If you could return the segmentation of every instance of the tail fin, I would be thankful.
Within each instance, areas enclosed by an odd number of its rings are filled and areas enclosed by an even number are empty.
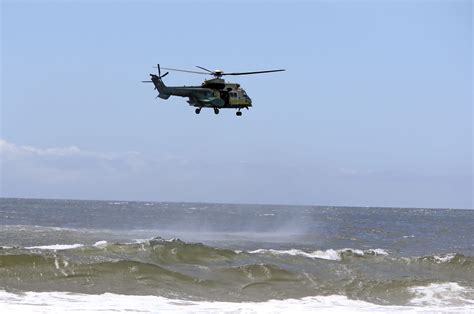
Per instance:
[[[164,99],[168,99],[170,96],[169,92],[168,94],[168,89],[161,79],[164,75],[162,76],[161,77],[153,74],[150,74],[151,80],[153,83],[155,87],[155,89],[157,89],[159,93],[158,97]],[[165,74],[166,75],[168,72]]]
[[[150,73],[151,81],[141,81],[144,82],[151,82],[155,85],[155,89],[159,91],[159,95],[156,97],[159,97],[163,99],[168,99],[170,96],[170,92],[169,94],[168,89],[164,83],[163,84],[162,78],[166,76],[169,72],[164,73],[166,74],[161,75],[161,71],[160,66],[161,65],[157,64],[158,74],[159,75],[151,74]]]

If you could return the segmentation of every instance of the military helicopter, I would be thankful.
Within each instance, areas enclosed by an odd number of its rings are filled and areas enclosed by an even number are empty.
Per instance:
[[[247,72],[240,72],[226,73],[221,70],[216,70],[212,71],[200,66],[196,67],[207,72],[182,70],[162,67],[166,70],[198,74],[213,75],[212,79],[205,80],[200,86],[179,86],[171,87],[164,84],[162,78],[169,74],[169,71],[161,76],[161,67],[157,63],[158,75],[150,73],[151,81],[141,81],[147,83],[154,83],[155,89],[159,91],[158,98],[167,99],[171,96],[189,97],[188,104],[196,108],[194,113],[199,114],[202,108],[213,108],[215,114],[219,114],[219,109],[237,109],[236,116],[242,116],[241,109],[245,108],[248,109],[252,106],[252,102],[250,98],[238,83],[234,83],[226,82],[222,77],[228,75],[246,75],[285,71],[284,69]]]

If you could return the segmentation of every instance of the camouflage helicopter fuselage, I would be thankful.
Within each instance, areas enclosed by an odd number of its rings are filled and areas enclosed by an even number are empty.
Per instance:
[[[159,93],[158,98],[167,99],[171,96],[187,97],[189,105],[196,107],[196,113],[200,113],[201,108],[213,108],[215,113],[218,114],[220,109],[226,108],[238,110],[237,115],[241,115],[240,111],[243,107],[247,109],[252,106],[252,102],[250,98],[246,93],[244,89],[240,88],[240,84],[234,83],[226,83],[222,78],[216,78],[204,81],[201,86],[166,86],[163,82],[161,77],[154,74],[150,74],[151,80],[155,87]]]

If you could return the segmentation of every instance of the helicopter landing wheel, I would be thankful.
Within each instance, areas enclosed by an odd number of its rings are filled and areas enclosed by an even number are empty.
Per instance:
[[[236,114],[238,116],[242,116],[242,112],[241,111],[237,111]]]
[[[214,108],[214,112],[216,115],[219,114],[219,109],[218,108]]]
[[[201,108],[196,108],[195,111],[196,114],[200,114],[201,110]]]

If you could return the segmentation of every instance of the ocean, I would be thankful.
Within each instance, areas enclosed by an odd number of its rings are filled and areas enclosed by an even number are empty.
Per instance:
[[[455,209],[385,208],[184,203],[22,199],[0,198],[0,313],[39,312],[153,312],[230,312],[234,313],[325,312],[412,312],[421,313],[444,312],[474,312],[474,211]]]

